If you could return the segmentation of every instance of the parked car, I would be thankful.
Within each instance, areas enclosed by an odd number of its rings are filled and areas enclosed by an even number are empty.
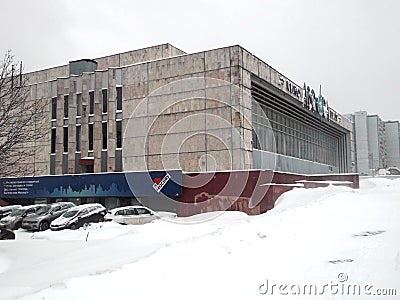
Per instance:
[[[12,213],[12,211],[23,206],[19,205],[7,205],[9,206],[0,207],[0,220],[5,217]]]
[[[5,228],[0,228],[0,240],[6,240],[15,239],[15,235],[13,231]]]
[[[104,221],[104,216],[106,213],[106,208],[100,204],[95,203],[91,204],[85,204],[81,205],[71,208],[62,214],[62,215],[51,222],[50,227],[51,230],[71,229],[73,230],[78,228],[88,223],[95,222],[100,222]]]
[[[68,202],[59,202],[57,203],[53,203],[42,207],[34,214],[26,217],[23,221],[21,226],[23,229],[35,231],[38,230],[43,231],[49,229],[51,222],[55,219],[59,217],[70,208],[75,207],[75,204]]]
[[[15,210],[9,215],[0,220],[0,227],[2,228],[6,228],[14,230],[18,229],[21,227],[23,219],[29,215],[35,213],[39,208],[44,206],[44,204],[38,204],[34,205],[30,205],[21,207]]]
[[[164,212],[155,212],[148,208],[143,206],[128,206],[126,207],[121,207],[110,210],[105,216],[104,219],[106,221],[113,221],[122,224],[126,225],[128,224],[132,224],[136,225],[149,223],[157,219],[164,217],[169,217],[171,218],[176,217],[176,213]]]

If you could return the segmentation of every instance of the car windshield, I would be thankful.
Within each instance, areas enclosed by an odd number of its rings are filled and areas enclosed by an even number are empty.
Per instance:
[[[25,211],[25,209],[16,209],[18,210],[14,210],[10,215],[11,216],[18,216],[22,215]]]
[[[79,211],[77,210],[72,210],[65,212],[62,216],[66,218],[71,218],[75,216]]]
[[[49,204],[48,206],[44,206],[40,208],[39,209],[36,213],[38,215],[44,215],[46,214],[51,210],[51,206]]]

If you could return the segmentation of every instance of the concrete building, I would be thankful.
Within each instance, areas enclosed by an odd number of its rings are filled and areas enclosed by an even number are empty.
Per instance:
[[[355,124],[354,126],[355,120],[355,115],[351,114],[345,114],[344,117],[351,125],[350,136],[350,157],[351,163],[350,172],[355,173],[357,173],[357,164],[356,149],[355,130]]]
[[[366,175],[371,173],[372,161],[370,160],[371,156],[370,155],[368,135],[368,117],[367,112],[363,111],[354,113],[354,129],[356,156],[355,154],[356,164],[356,170],[358,173]]]
[[[389,168],[392,167],[400,168],[400,126],[399,121],[389,121],[385,122],[385,140],[387,152],[387,165]]]
[[[73,61],[66,65],[34,72],[28,74],[32,101],[48,101],[48,134],[46,138],[31,145],[39,150],[31,160],[23,162],[29,175],[47,175],[171,169],[180,169],[189,172],[255,169],[259,168],[298,173],[334,173],[351,171],[351,123],[327,105],[327,101],[306,84],[300,86],[240,46],[234,46],[188,54],[169,44],[165,44],[99,58]]]
[[[356,171],[362,175],[368,175],[372,176],[376,174],[379,169],[386,169],[390,167],[395,167],[399,165],[399,121],[393,121],[385,122],[377,115],[368,115],[366,111],[360,111],[350,115],[345,115],[353,124],[355,156]]]
[[[371,169],[375,170],[375,171],[380,169],[387,168],[387,155],[385,139],[385,124],[378,115],[368,115],[368,138],[369,154],[371,157]]]
[[[19,163],[25,167],[27,177],[13,178],[0,178],[0,197],[9,203],[53,202],[62,199],[79,203],[100,202],[108,208],[140,202],[157,209],[179,211],[184,215],[205,211],[233,209],[253,214],[263,212],[271,208],[277,197],[294,186],[310,184],[296,181],[341,180],[352,183],[352,187],[358,187],[358,175],[334,175],[351,171],[352,153],[352,123],[329,106],[327,100],[313,88],[305,84],[299,85],[238,45],[188,54],[169,44],[155,46],[99,58],[75,60],[65,65],[24,74],[29,79],[30,101],[45,101],[49,105],[45,116],[47,136],[26,146],[37,149],[36,155]]]

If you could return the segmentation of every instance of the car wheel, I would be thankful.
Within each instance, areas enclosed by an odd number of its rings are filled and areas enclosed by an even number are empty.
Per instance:
[[[49,223],[46,221],[42,221],[39,225],[39,229],[40,231],[44,231],[48,229],[49,227]]]
[[[2,230],[0,233],[0,240],[11,240],[15,239],[15,235],[12,231],[8,230]]]
[[[104,222],[104,218],[102,215],[100,217],[99,215],[98,222]]]
[[[76,224],[71,224],[70,227],[71,230],[76,230],[77,228]]]
[[[22,222],[17,222],[14,227],[14,230],[16,230],[20,228],[21,228],[22,224]]]

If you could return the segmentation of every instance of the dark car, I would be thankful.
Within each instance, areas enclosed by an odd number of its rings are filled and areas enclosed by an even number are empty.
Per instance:
[[[87,204],[81,205],[71,208],[55,220],[51,222],[50,227],[51,230],[71,229],[73,230],[83,226],[85,224],[96,222],[100,222],[104,221],[104,216],[106,213],[106,208],[100,204],[94,203],[92,204]]]
[[[6,240],[15,239],[15,235],[13,231],[8,229],[2,228],[0,228],[0,240]]]
[[[0,220],[5,217],[12,213],[12,211],[23,206],[19,205],[7,205],[9,206],[0,207]]]
[[[68,202],[60,202],[56,203],[52,203],[42,207],[34,214],[26,217],[23,221],[21,227],[24,229],[34,231],[38,230],[42,231],[46,230],[50,227],[50,223],[55,219],[59,217],[70,208],[75,207],[75,204]]]
[[[34,205],[24,206],[13,211],[11,214],[4,218],[0,220],[0,227],[2,228],[6,228],[14,230],[18,229],[21,227],[23,219],[29,215],[35,213],[39,208],[44,206],[44,204],[38,204]]]

